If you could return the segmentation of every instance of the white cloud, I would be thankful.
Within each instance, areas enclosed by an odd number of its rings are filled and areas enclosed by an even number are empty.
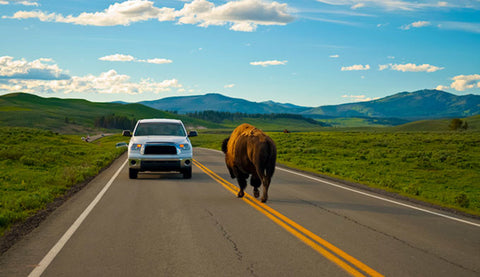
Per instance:
[[[316,0],[319,2],[331,5],[338,5],[349,6],[353,9],[372,7],[378,8],[382,8],[389,11],[399,10],[408,11],[413,11],[421,9],[438,8],[454,7],[473,8],[478,8],[479,3],[477,3],[470,1],[462,1],[463,3],[450,4],[444,1],[432,0],[411,1],[401,0]]]
[[[153,2],[147,1],[130,0],[125,2],[112,4],[102,12],[88,13],[84,12],[77,16],[70,15],[66,16],[54,13],[48,13],[40,11],[21,11],[17,12],[11,17],[3,16],[3,18],[12,18],[17,19],[36,18],[41,21],[69,23],[80,25],[107,26],[122,25],[128,25],[133,22],[144,21],[155,18],[161,21],[175,20],[174,9],[166,8],[157,8],[153,6]]]
[[[175,79],[165,80],[161,82],[156,82],[151,79],[143,79],[138,82],[130,82],[130,76],[119,74],[114,70],[110,70],[97,76],[91,74],[84,76],[69,76],[64,73],[65,71],[59,68],[51,59],[43,58],[30,62],[23,59],[14,61],[13,57],[4,56],[0,58],[0,90],[11,91],[20,91],[32,93],[92,93],[115,93],[138,94],[149,92],[157,93],[169,91],[173,88],[180,88],[183,86]]]
[[[365,4],[363,3],[358,3],[354,5],[350,8],[352,9],[356,9],[360,8],[365,7]]]
[[[441,29],[448,30],[461,31],[475,33],[480,34],[480,23],[473,23],[461,22],[445,21],[438,24],[437,27]]]
[[[379,99],[378,97],[374,98],[365,96],[366,95],[343,95],[342,98],[346,98],[351,100],[349,101],[360,102],[370,101],[374,100]]]
[[[146,59],[138,59],[130,55],[118,54],[113,54],[115,55],[110,55],[99,58],[99,60],[105,61],[109,61],[132,62],[139,62],[157,64],[166,64],[171,63],[174,61],[167,59],[160,58]]]
[[[428,21],[419,21],[400,27],[403,30],[408,30],[412,28],[418,28],[425,27],[430,25],[432,24]]]
[[[339,55],[337,54],[333,54],[335,55],[331,55],[328,57],[333,58],[339,58]]]
[[[249,22],[238,22],[240,23],[236,23],[231,26],[230,30],[237,31],[247,32],[251,32],[256,31],[257,25],[253,23]]]
[[[454,82],[449,86],[452,88],[458,91],[463,91],[469,89],[476,88],[480,88],[480,74],[475,74],[471,75],[459,75],[452,78]]]
[[[168,59],[158,58],[153,58],[155,59],[139,60],[137,61],[142,62],[143,62],[155,64],[165,64],[172,63],[173,61]]]
[[[382,71],[389,68],[389,65],[379,65],[379,70]]]
[[[366,64],[368,65],[355,65],[343,67],[342,66],[341,71],[353,71],[368,70],[370,69],[370,65]]]
[[[439,70],[443,70],[445,68],[443,67],[439,67],[428,64],[417,65],[412,63],[409,63],[405,64],[393,64],[379,65],[379,70],[391,69],[392,70],[406,72],[435,72]]]
[[[268,61],[260,61],[250,62],[250,64],[256,66],[260,66],[264,67],[278,65],[286,65],[287,61],[286,60],[282,61],[274,60],[270,60]]]
[[[411,23],[412,27],[418,28],[428,26],[431,24],[429,21],[419,21]]]
[[[0,59],[0,79],[36,79],[43,80],[66,79],[70,78],[66,72],[58,67],[58,65],[54,64],[52,59],[42,58],[29,62],[24,59],[16,60],[12,57],[8,56],[2,56]]]
[[[438,85],[436,88],[436,90],[446,90],[450,88],[449,86]]]
[[[60,14],[37,11],[21,11],[17,12],[12,16],[3,16],[3,18],[19,19],[36,18],[43,21],[69,23],[80,25],[106,26],[125,25],[125,26],[135,22],[146,21],[152,19],[156,19],[161,22],[166,21],[176,21],[180,24],[194,24],[203,27],[207,27],[213,25],[219,26],[229,24],[231,30],[249,32],[255,31],[258,25],[285,25],[293,21],[294,17],[289,14],[289,8],[287,4],[283,4],[276,2],[268,2],[261,0],[244,0],[228,2],[225,4],[217,6],[213,3],[205,0],[195,0],[189,3],[185,3],[183,8],[179,10],[164,7],[160,8],[154,6],[154,2],[150,1],[135,0],[131,0],[120,3],[111,4],[106,10],[100,12],[90,13],[84,12],[77,16],[72,15],[64,16]]]
[[[38,6],[40,5],[36,2],[28,1],[12,1],[0,0],[0,5],[18,4],[20,5],[29,6]]]
[[[228,84],[223,87],[225,88],[232,88],[236,85],[234,84]]]
[[[19,91],[33,93],[83,93],[94,93],[141,94],[147,92],[159,93],[169,91],[173,88],[182,88],[177,79],[165,80],[161,82],[156,82],[150,79],[145,79],[138,82],[130,82],[130,76],[118,74],[115,70],[110,70],[97,76],[89,75],[81,77],[77,76],[73,76],[69,79],[63,80],[30,80],[12,79],[5,83],[0,83],[0,90],[15,91]]]
[[[99,58],[99,60],[106,61],[134,61],[135,59],[133,56],[129,55],[117,54],[113,54],[115,55],[110,55]]]
[[[176,14],[180,17],[178,23],[189,24],[198,24],[199,26],[206,27],[212,25],[223,25],[228,23],[233,24],[231,29],[236,30],[251,29],[258,25],[284,25],[293,21],[294,17],[288,13],[288,5],[275,2],[267,2],[260,0],[248,0],[232,1],[217,7],[212,3],[205,0],[195,0],[190,3],[183,6],[185,7]]]

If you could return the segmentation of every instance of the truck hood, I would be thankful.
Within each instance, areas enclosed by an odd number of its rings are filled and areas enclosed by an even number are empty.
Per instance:
[[[176,144],[189,143],[189,141],[187,137],[174,136],[139,136],[135,137],[131,137],[130,144],[136,144],[157,143],[172,143]]]

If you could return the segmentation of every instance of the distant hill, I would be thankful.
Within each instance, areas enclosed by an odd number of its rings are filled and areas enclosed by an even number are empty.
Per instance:
[[[183,115],[177,115],[138,104],[98,103],[80,99],[45,98],[30,94],[24,93],[13,93],[0,96],[0,126],[30,127],[50,130],[63,133],[80,133],[98,131],[99,128],[95,128],[95,120],[103,116],[115,115],[137,120],[143,118],[179,118],[187,125],[194,127],[202,126],[207,127],[218,127],[218,124],[213,123],[187,117]]]
[[[397,126],[391,128],[391,130],[396,131],[408,132],[415,131],[420,131],[424,132],[431,131],[450,131],[450,124],[453,119],[435,119],[433,120],[424,120],[416,121]],[[468,122],[468,127],[467,131],[480,131],[480,115],[470,117],[462,118],[462,120]]]
[[[404,92],[373,101],[311,108],[273,102],[253,102],[242,99],[232,98],[217,94],[181,97],[171,97],[154,101],[140,102],[151,105],[116,103],[98,103],[80,99],[45,98],[25,93],[14,93],[0,96],[0,126],[12,126],[42,128],[62,133],[74,133],[99,132],[99,127],[94,125],[99,118],[113,115],[134,120],[145,118],[179,118],[188,126],[198,129],[203,127],[210,128],[231,128],[236,124],[248,122],[266,130],[304,130],[329,125],[337,127],[392,126],[399,126],[399,130],[441,130],[448,127],[448,120],[431,122],[431,119],[472,117],[467,120],[471,130],[480,129],[478,119],[480,112],[480,95],[457,96],[446,92],[435,90],[423,90],[414,92]],[[244,116],[236,120],[216,121],[210,118],[208,120],[190,117],[182,113],[206,110],[251,114],[294,114],[313,118],[323,123],[313,124],[304,118],[277,118]],[[426,120],[405,125],[401,125],[415,120]],[[179,115],[164,111],[177,111]]]
[[[242,99],[229,97],[219,94],[212,93],[204,95],[190,96],[171,97],[150,101],[143,101],[139,103],[156,109],[170,111],[175,111],[182,114],[200,111],[212,110],[215,111],[229,112],[233,113],[237,112],[253,114],[284,113],[298,114],[311,109],[307,107],[298,106],[291,104],[282,104],[271,101],[261,102],[253,102]]]
[[[460,96],[437,90],[420,90],[413,92],[403,92],[372,101],[315,107],[307,107],[278,103],[272,101],[260,102],[253,102],[242,99],[229,97],[219,94],[212,94],[178,97],[170,97],[152,101],[144,101],[138,103],[157,109],[177,112],[182,114],[206,110],[247,113],[251,114],[280,113],[300,114],[318,119],[327,118],[364,117],[399,119],[411,121],[415,120],[441,118],[464,117],[480,114],[480,95],[470,95]]]
[[[435,90],[422,90],[413,92],[404,92],[376,100],[365,102],[326,106],[311,109],[301,114],[320,115],[339,117],[356,117],[361,116],[387,118],[398,118],[412,120],[441,118],[464,117],[480,114],[480,95],[474,95],[457,96],[443,91]]]

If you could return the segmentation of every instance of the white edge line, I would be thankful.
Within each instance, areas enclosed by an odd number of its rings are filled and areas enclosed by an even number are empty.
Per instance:
[[[116,172],[107,183],[104,187],[95,198],[77,219],[64,234],[59,240],[51,249],[40,262],[36,268],[27,276],[29,277],[38,277],[42,275],[42,274],[65,245],[82,223],[89,214],[101,199],[117,177],[128,161],[126,159],[123,164]]]
[[[344,186],[333,183],[317,178],[313,177],[293,171],[284,168],[276,167],[277,169],[313,180],[330,185],[336,187],[363,195],[395,204],[413,209],[421,211],[427,213],[442,217],[457,221],[475,226],[480,228],[480,224],[458,218],[435,212],[425,209],[410,205],[382,197],[368,193],[349,188]]]
[[[385,201],[391,203],[409,208],[427,213],[446,218],[452,220],[464,223],[478,227],[480,227],[480,224],[473,222],[454,217],[440,213],[421,208],[411,205],[392,200],[382,197],[354,189],[341,185],[337,184],[318,178],[279,167],[276,167],[276,169],[300,176],[319,182],[323,183],[339,188],[360,194],[366,196],[377,199]],[[211,151],[223,153],[223,152],[214,149],[202,148],[203,149],[211,150]]]

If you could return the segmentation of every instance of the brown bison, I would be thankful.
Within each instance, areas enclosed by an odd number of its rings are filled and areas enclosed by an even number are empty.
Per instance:
[[[244,123],[236,128],[229,137],[223,141],[222,150],[225,154],[226,165],[232,178],[237,178],[240,189],[238,193],[238,197],[243,197],[245,189],[247,185],[247,178],[251,175],[250,183],[254,188],[254,197],[259,198],[259,186],[263,183],[263,195],[261,201],[266,202],[268,198],[268,189],[275,169],[276,159],[276,147],[274,141],[268,136],[260,130],[249,124]]]

